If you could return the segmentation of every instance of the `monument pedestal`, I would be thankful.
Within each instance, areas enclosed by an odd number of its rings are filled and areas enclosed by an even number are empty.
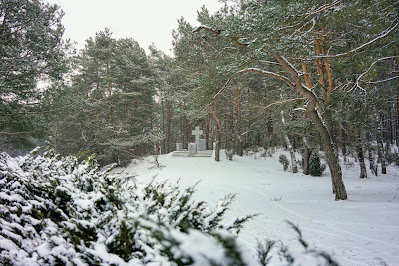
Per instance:
[[[182,148],[182,143],[176,143],[176,151],[172,153],[174,154],[171,156],[176,157],[211,157],[214,151],[210,150],[206,150],[206,140],[204,139],[200,139],[200,137],[203,133],[203,130],[200,130],[199,127],[195,127],[195,130],[192,131],[192,134],[195,135],[196,141],[195,143],[188,143],[188,150],[186,151],[185,152]]]

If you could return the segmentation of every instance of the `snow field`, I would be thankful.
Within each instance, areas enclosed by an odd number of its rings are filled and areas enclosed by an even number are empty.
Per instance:
[[[217,162],[212,158],[191,158],[171,157],[172,154],[162,155],[157,158],[162,167],[155,169],[152,156],[131,164],[127,167],[115,169],[114,173],[125,175],[134,173],[138,182],[147,183],[156,175],[156,182],[166,180],[172,184],[179,182],[179,187],[184,188],[198,183],[195,198],[213,204],[230,193],[238,194],[226,216],[226,220],[252,214],[260,214],[244,225],[237,240],[248,248],[248,253],[255,257],[258,240],[262,242],[266,239],[282,241],[294,253],[304,250],[297,240],[297,234],[285,221],[289,221],[300,227],[304,238],[310,246],[327,252],[342,265],[399,265],[399,169],[395,166],[389,166],[387,175],[375,176],[368,172],[369,179],[358,178],[360,172],[357,162],[348,168],[342,163],[343,176],[349,199],[345,201],[335,201],[332,192],[331,181],[328,168],[321,177],[306,176],[301,173],[294,174],[283,171],[283,167],[278,161],[278,157],[282,152],[288,156],[288,152],[280,151],[269,157],[260,157],[259,153],[254,156],[234,157],[232,162],[226,159],[224,152],[221,153],[221,162]],[[279,265],[278,254],[273,254],[271,265]],[[303,265],[308,264],[304,260]]]

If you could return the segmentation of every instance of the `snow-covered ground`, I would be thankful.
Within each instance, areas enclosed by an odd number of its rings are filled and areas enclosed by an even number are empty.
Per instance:
[[[154,158],[150,157],[131,164],[125,168],[118,168],[113,171],[122,175],[135,173],[139,182],[147,183],[156,175],[156,181],[168,180],[172,184],[179,183],[182,188],[198,183],[195,199],[206,201],[212,205],[229,193],[238,193],[226,218],[231,218],[253,214],[260,214],[246,224],[237,239],[255,255],[258,240],[262,241],[265,239],[280,240],[292,250],[301,249],[296,234],[285,221],[291,221],[301,229],[305,240],[313,247],[327,252],[342,265],[399,265],[399,167],[389,165],[387,175],[373,176],[370,171],[367,179],[359,179],[359,168],[356,162],[350,167],[343,166],[343,175],[349,199],[345,201],[335,201],[332,193],[330,176],[328,169],[319,177],[306,176],[301,173],[295,174],[283,171],[283,167],[278,161],[278,157],[283,151],[275,153],[272,157],[247,156],[241,157],[235,156],[232,161],[227,160],[222,151],[221,162],[217,162],[212,158],[191,158],[173,157],[169,154],[159,156],[158,160],[162,167],[158,168],[154,167]],[[276,255],[272,260],[273,265],[279,263]]]

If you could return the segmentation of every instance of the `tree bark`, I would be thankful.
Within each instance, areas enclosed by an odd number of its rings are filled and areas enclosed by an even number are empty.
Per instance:
[[[331,95],[334,89],[334,80],[332,75],[332,71],[331,69],[327,58],[324,58],[323,60],[327,75],[329,86],[329,87],[327,91],[327,103],[330,104],[331,99]],[[321,50],[324,56],[326,53],[325,49],[326,45],[326,33],[324,28],[323,30],[323,35],[321,40],[322,42]]]
[[[296,157],[293,148],[289,139],[287,135],[284,134],[284,138],[287,146],[287,148],[290,154],[291,159],[292,173],[297,173],[298,171]]]
[[[306,137],[303,137],[303,144],[304,149],[303,160],[303,174],[305,175],[309,175],[309,165],[310,151],[308,146],[307,139]]]
[[[396,79],[395,85],[396,87],[395,103],[396,115],[396,137],[395,135],[396,144],[399,145],[399,79]],[[398,54],[397,48],[395,48],[394,51],[394,69],[395,74],[398,78],[399,74],[399,65],[397,56]]]
[[[326,97],[326,82],[323,76],[323,67],[322,60],[319,58],[317,58],[315,64],[316,62],[316,66],[319,77],[319,83],[321,86],[321,90],[323,99],[327,98]],[[317,55],[321,55],[322,53],[321,49],[320,40],[318,39],[314,39],[314,44],[315,50]]]
[[[303,158],[303,174],[308,175],[309,175],[309,164],[310,152],[306,136],[303,136],[303,145],[304,149]],[[312,90],[312,85],[310,81],[308,69],[306,64],[302,62],[302,68],[304,75],[305,82],[308,89],[308,90]],[[302,116],[306,119],[307,118],[307,114],[305,111]],[[303,106],[305,110],[305,101],[303,105]]]
[[[110,118],[110,122],[112,126],[114,125],[113,118],[113,102],[111,96],[112,98],[112,86],[110,72],[109,63],[107,63],[106,66],[107,70],[108,86],[108,91],[110,102],[110,115],[109,113]]]
[[[291,159],[292,173],[297,173],[298,171],[296,157],[291,143],[290,140],[286,134],[284,134],[284,138],[287,146],[287,148],[290,154]],[[285,111],[281,110],[281,120],[284,125],[285,123],[285,121],[284,112]],[[281,91],[279,91],[281,101],[282,99],[283,101],[282,93],[281,95]]]
[[[296,70],[294,66],[287,61],[284,57],[276,54],[274,57],[280,64],[290,75],[294,82],[293,82],[288,78],[275,73],[258,69],[246,69],[238,73],[255,72],[284,81],[288,86],[304,96],[308,101],[306,109],[307,114],[314,124],[321,137],[324,150],[326,154],[328,166],[329,166],[331,175],[333,190],[336,200],[347,200],[347,195],[342,176],[342,172],[335,144],[325,122],[322,117],[318,107],[319,103],[316,95],[310,90],[302,85],[300,73]]]
[[[207,116],[206,119],[205,126],[206,124],[205,129],[205,133],[206,145],[207,149],[213,149],[210,146],[209,135],[210,137],[210,122],[211,118]]]
[[[342,154],[344,158],[344,161],[346,164],[347,160],[347,156],[346,139],[347,137],[345,131],[343,127],[341,130],[341,144]]]
[[[347,195],[346,190],[343,182],[342,175],[342,171],[339,162],[338,154],[335,145],[328,129],[321,115],[317,110],[316,106],[318,101],[316,95],[310,90],[302,86],[301,78],[296,69],[293,68],[286,60],[286,59],[278,55],[274,55],[276,59],[283,67],[293,78],[295,83],[293,85],[291,82],[287,83],[287,84],[303,95],[308,100],[307,109],[307,114],[314,124],[321,137],[323,146],[326,154],[327,160],[330,170],[333,188],[333,192],[336,195],[335,200],[347,200]]]
[[[167,139],[166,148],[165,152],[168,153],[171,151],[171,104],[169,100],[166,101],[167,117],[167,135]]]
[[[382,127],[380,119],[375,115],[374,114],[374,119],[377,127],[376,134],[377,141],[377,145],[378,159],[381,164],[381,172],[382,174],[386,174],[386,161],[385,154],[383,146],[382,135]]]
[[[325,122],[332,138],[334,139],[333,130],[332,120],[332,116],[331,112],[328,107],[330,103],[331,96],[334,86],[333,78],[332,76],[332,72],[329,66],[328,60],[325,57],[322,61],[320,58],[316,60],[317,71],[319,76],[319,82],[322,88],[321,91],[323,100],[328,104],[323,113],[324,122]],[[325,33],[323,29],[323,35],[321,39],[314,39],[314,43],[316,54],[319,55],[325,54],[325,51],[321,44],[325,45]],[[324,69],[326,70],[327,76],[329,83],[329,88],[327,89],[326,82],[324,78]]]
[[[220,144],[221,126],[220,121],[218,118],[216,113],[217,109],[217,98],[214,103],[214,110],[212,110],[212,113],[217,124],[216,136],[215,143],[216,143],[215,148],[215,161],[220,161]]]
[[[378,169],[376,164],[375,163],[374,158],[374,154],[372,150],[371,151],[371,147],[368,152],[369,160],[369,167],[371,171],[376,175],[374,176],[378,176]]]
[[[363,150],[362,145],[361,137],[359,135],[358,137],[358,142],[356,147],[356,151],[358,156],[360,168],[360,178],[367,178],[367,171],[365,163]]]
[[[236,90],[237,106],[237,124],[236,128],[237,144],[237,155],[239,156],[243,156],[243,145],[241,133],[241,97],[240,90],[237,86]]]

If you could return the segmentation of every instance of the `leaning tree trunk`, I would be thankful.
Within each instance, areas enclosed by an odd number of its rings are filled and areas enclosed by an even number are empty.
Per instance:
[[[309,118],[311,119],[315,126],[321,137],[331,175],[333,190],[336,200],[347,200],[347,195],[342,176],[342,171],[339,162],[338,153],[332,138],[324,120],[317,109],[318,101],[316,96],[313,92],[302,85],[301,78],[298,72],[285,58],[275,54],[276,59],[283,67],[294,79],[294,84],[287,80],[281,76],[277,76],[276,78],[284,80],[288,85],[303,95],[308,101],[306,110]]]
[[[328,130],[325,124],[315,109],[314,107],[309,109],[309,105],[311,107],[308,103],[308,109],[307,111],[310,118],[314,123],[317,130],[320,134],[327,159],[328,167],[329,165],[331,175],[333,188],[333,192],[336,196],[336,200],[343,200],[347,199],[347,195],[345,187],[342,178],[342,172],[341,167],[339,163],[338,154],[335,145],[332,140]]]
[[[347,193],[343,181],[341,167],[339,163],[337,150],[326,124],[321,115],[320,109],[321,107],[316,95],[309,89],[303,86],[301,80],[302,73],[296,70],[294,66],[290,63],[282,56],[276,54],[274,57],[280,64],[290,75],[295,83],[286,77],[275,73],[258,69],[248,69],[238,72],[241,73],[254,72],[266,75],[283,81],[290,87],[305,97],[308,102],[306,109],[308,116],[314,124],[321,137],[324,150],[325,150],[328,165],[330,170],[333,188],[333,192],[336,196],[336,200],[343,200],[347,199]]]
[[[308,143],[307,138],[305,135],[303,138],[304,155],[303,153],[303,174],[308,175],[309,173],[309,166],[310,152]],[[307,90],[312,90],[312,87],[311,82],[309,77],[309,73],[307,67],[307,65],[303,62],[302,61],[302,66],[303,74],[307,88],[309,89]],[[307,114],[308,113],[304,112],[303,116],[306,120],[307,118]],[[305,109],[306,103],[304,101],[303,105],[304,110]]]

